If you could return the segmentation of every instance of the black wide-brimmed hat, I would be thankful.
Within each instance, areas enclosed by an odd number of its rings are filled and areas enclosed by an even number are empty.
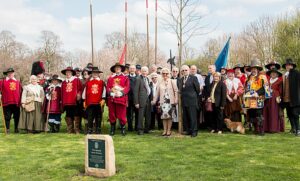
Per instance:
[[[276,72],[280,78],[282,75],[282,74],[276,67],[274,68],[273,68],[267,71],[266,73],[269,77],[272,72]]]
[[[66,71],[71,71],[73,76],[76,75],[76,71],[71,67],[68,67],[60,72],[64,75],[66,75]]]
[[[77,67],[73,69],[75,70],[73,71],[78,72],[82,72],[82,70],[78,67]]]
[[[239,63],[240,64],[236,64],[233,68],[235,71],[236,68],[240,68],[241,70],[245,67],[243,65]]]
[[[111,72],[115,73],[115,69],[116,67],[120,67],[121,68],[121,72],[124,72],[125,70],[125,66],[119,63],[117,63],[110,68]]]
[[[296,67],[296,65],[291,58],[290,58],[286,59],[285,65],[284,63],[282,66],[285,70],[286,69],[286,65],[289,64],[293,66],[295,69]]]
[[[56,80],[60,82],[62,82],[62,79],[56,74],[55,74],[47,81],[51,82],[52,80]]]
[[[103,73],[103,71],[100,71],[98,67],[92,67],[91,70],[92,73]]]
[[[246,73],[244,72],[249,71],[250,65],[244,65],[244,66],[241,70],[242,73]]]
[[[125,68],[129,69],[130,65],[131,64],[125,64]]]
[[[253,59],[255,60],[251,60],[251,62],[249,66],[249,68],[247,68],[247,71],[251,71],[251,68],[256,68],[260,71],[264,69],[262,67],[259,59]]]
[[[92,72],[91,73],[91,68],[85,67],[82,71],[82,75],[84,75],[84,72],[88,72],[89,76]]]
[[[281,67],[280,64],[276,61],[272,61],[270,62],[266,65],[265,66],[266,70],[267,68],[269,71],[271,66],[275,66],[278,71]]]
[[[15,72],[13,68],[8,68],[7,70],[3,72],[3,75],[6,75],[11,72]]]

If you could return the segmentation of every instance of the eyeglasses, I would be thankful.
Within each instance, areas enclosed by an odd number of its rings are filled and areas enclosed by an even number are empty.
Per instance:
[[[181,70],[184,71],[189,71],[187,70]]]
[[[179,72],[177,71],[171,71],[174,72]]]
[[[164,75],[168,75],[168,73],[161,73]]]

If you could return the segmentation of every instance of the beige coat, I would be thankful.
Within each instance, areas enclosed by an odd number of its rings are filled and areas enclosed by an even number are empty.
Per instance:
[[[167,89],[168,93],[170,96],[170,103],[173,104],[177,104],[178,102],[178,89],[177,85],[176,80],[168,79],[167,85]],[[158,97],[160,101],[159,103],[162,104],[164,103],[164,94],[166,86],[165,82],[166,81],[162,80],[157,87],[156,94],[157,95],[154,95],[153,101],[156,102],[158,101]]]

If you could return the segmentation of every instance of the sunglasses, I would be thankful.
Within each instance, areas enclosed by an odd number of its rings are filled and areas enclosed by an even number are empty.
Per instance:
[[[177,71],[171,71],[174,72],[179,72]]]
[[[184,71],[189,71],[187,70],[181,70]]]
[[[168,73],[161,73],[164,75],[168,75]]]

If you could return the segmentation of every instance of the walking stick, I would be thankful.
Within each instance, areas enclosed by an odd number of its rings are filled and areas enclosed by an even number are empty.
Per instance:
[[[1,118],[3,123],[4,129],[5,136],[7,133],[7,129],[5,119],[3,106],[2,101],[2,99],[0,99],[1,111],[1,116],[2,114]]]
[[[45,131],[47,134],[48,128],[49,115],[50,109],[52,95],[52,91],[55,89],[51,90],[50,91],[50,98],[49,98],[47,106],[48,106],[47,109],[46,123],[45,127]]]

